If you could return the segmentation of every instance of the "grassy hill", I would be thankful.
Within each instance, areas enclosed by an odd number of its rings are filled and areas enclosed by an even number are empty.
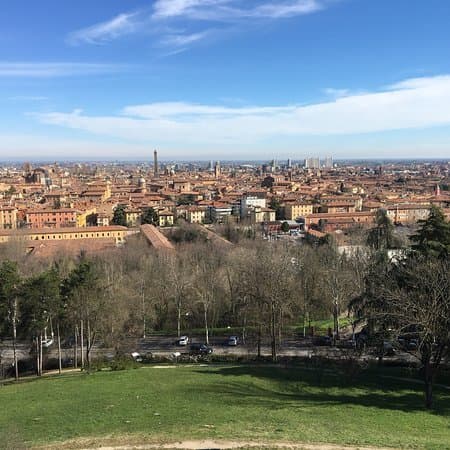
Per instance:
[[[86,437],[118,437],[131,434],[140,442],[171,442],[183,439],[237,439],[273,441],[315,442],[383,446],[402,448],[450,449],[450,390],[442,388],[436,390],[436,409],[432,413],[423,410],[423,397],[420,384],[412,379],[400,379],[398,371],[368,372],[351,381],[340,371],[304,367],[292,369],[274,367],[194,366],[159,368],[150,366],[134,370],[99,372],[91,374],[69,374],[59,377],[52,377],[0,387],[0,442],[7,448],[21,448],[37,444],[47,444]]]

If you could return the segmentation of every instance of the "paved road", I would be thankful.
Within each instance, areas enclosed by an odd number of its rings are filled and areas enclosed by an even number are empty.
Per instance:
[[[121,348],[124,353],[138,352],[142,355],[150,354],[160,357],[170,359],[175,352],[189,354],[189,346],[175,346],[176,337],[158,336],[152,336],[144,339],[127,338],[122,341]],[[344,348],[314,346],[311,338],[290,338],[283,341],[278,352],[279,356],[298,357],[307,357],[325,356],[329,358],[341,358],[349,351]],[[212,336],[209,341],[215,355],[229,355],[251,357],[257,355],[257,345],[255,340],[251,340],[244,345],[232,346],[226,345],[227,336]],[[12,342],[4,340],[0,345],[0,362],[5,365],[11,364],[13,360]],[[115,354],[114,349],[106,348],[100,344],[91,349],[92,358],[103,357],[112,358]],[[30,357],[30,343],[19,343],[17,347],[18,359],[26,359]],[[263,340],[261,347],[262,356],[271,356],[271,349],[268,340]],[[74,351],[72,347],[64,348],[63,345],[62,352],[63,359],[70,360],[74,358]],[[57,358],[57,348],[55,344],[46,351],[48,358]],[[204,343],[204,336],[199,335],[190,337],[190,343]],[[411,355],[399,354],[395,359],[410,360]]]

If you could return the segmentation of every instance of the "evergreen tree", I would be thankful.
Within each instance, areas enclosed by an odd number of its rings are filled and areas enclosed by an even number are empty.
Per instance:
[[[281,231],[283,231],[285,233],[289,232],[290,228],[289,223],[285,221],[284,221],[281,226]]]
[[[153,209],[155,208],[146,208],[143,213],[141,219],[141,223],[144,224],[152,224],[154,225],[158,223],[158,217],[157,212]]]
[[[376,215],[376,226],[369,231],[367,239],[367,244],[375,250],[385,250],[395,248],[397,243],[394,234],[394,227],[392,223],[387,214],[387,211],[383,209],[379,209]]]
[[[15,372],[16,379],[18,379],[19,374],[16,348],[17,326],[19,310],[18,309],[18,298],[21,281],[17,266],[16,264],[10,261],[4,261],[0,266],[0,335],[11,336],[13,337],[13,348]]]
[[[112,224],[122,226],[127,226],[126,216],[125,209],[126,209],[124,205],[119,205],[115,208],[113,216],[112,223]]]
[[[413,251],[428,257],[447,258],[450,254],[450,222],[446,220],[444,214],[438,207],[432,206],[428,218],[418,222],[420,227],[417,233],[410,238],[413,243],[412,248]]]

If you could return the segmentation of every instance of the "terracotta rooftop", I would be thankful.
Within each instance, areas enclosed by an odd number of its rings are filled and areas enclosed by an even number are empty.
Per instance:
[[[141,225],[140,229],[142,233],[147,240],[152,246],[158,250],[167,250],[174,251],[175,249],[173,245],[155,226],[149,224]]]

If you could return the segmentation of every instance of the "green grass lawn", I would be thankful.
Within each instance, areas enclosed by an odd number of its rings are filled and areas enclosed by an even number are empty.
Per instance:
[[[288,369],[269,367],[212,366],[207,367],[189,366],[164,369],[149,366],[135,370],[66,375],[59,377],[52,377],[0,387],[0,448],[14,448],[18,441],[26,445],[43,444],[85,437],[136,435],[143,441],[169,442],[184,439],[233,439],[362,444],[403,448],[450,449],[450,390],[436,389],[436,409],[432,412],[424,411],[422,393],[420,384],[383,378],[377,372],[366,372],[351,383],[339,372],[304,368]]]

